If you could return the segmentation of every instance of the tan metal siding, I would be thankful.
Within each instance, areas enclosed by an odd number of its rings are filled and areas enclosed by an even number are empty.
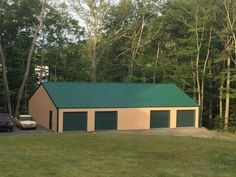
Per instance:
[[[52,129],[53,131],[57,131],[57,110],[54,105],[50,98],[46,92],[42,85],[36,90],[36,91],[29,101],[29,114],[32,115],[33,119],[36,120],[37,123],[47,128],[49,128],[49,111],[52,111],[53,115],[52,118]]]
[[[145,129],[149,129],[150,127],[150,118],[148,110],[143,108],[138,108],[140,109],[122,109],[118,110],[118,130],[132,130]]]
[[[84,112],[84,111],[88,112],[88,116],[87,131],[94,131],[95,110],[96,111],[117,111],[118,113],[118,130],[130,130],[149,129],[150,127],[150,111],[153,110],[170,110],[170,128],[176,128],[176,111],[179,110],[195,110],[195,127],[197,128],[200,126],[198,125],[199,119],[199,108],[197,107],[168,107],[166,108],[112,108],[92,109],[60,109],[59,112],[59,132],[63,132],[63,112]]]

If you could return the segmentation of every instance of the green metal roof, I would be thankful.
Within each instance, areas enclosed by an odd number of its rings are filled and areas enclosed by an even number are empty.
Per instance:
[[[44,87],[57,108],[125,108],[148,107],[174,107],[178,106],[183,107],[195,107],[199,105],[195,102],[180,89],[176,86],[172,84],[157,84],[135,83],[70,83],[52,82],[43,83],[43,87]]]

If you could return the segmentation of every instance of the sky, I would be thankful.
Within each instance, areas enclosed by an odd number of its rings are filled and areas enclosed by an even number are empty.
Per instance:
[[[75,11],[71,5],[73,2],[73,1],[77,1],[75,0],[52,0],[50,1],[57,4],[55,5],[58,5],[62,3],[66,3],[64,4],[68,5],[69,8],[68,9],[69,14],[75,19],[78,20],[80,26],[86,28],[85,22],[80,18],[79,14]],[[119,3],[120,0],[107,0],[111,2],[109,3],[115,4]]]

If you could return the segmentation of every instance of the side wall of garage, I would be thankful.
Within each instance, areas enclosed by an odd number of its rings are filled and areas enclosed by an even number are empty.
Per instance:
[[[95,127],[95,112],[98,111],[117,111],[118,115],[117,129],[120,130],[135,130],[150,129],[150,111],[159,110],[170,110],[170,128],[176,128],[177,109],[178,110],[194,110],[195,112],[195,127],[198,128],[199,126],[199,108],[197,107],[169,107],[165,108],[111,108],[89,109],[60,109],[59,112],[59,132],[63,132],[63,113],[66,112],[87,112],[87,131],[94,131]]]
[[[36,90],[36,91],[30,99],[29,102],[29,113],[37,123],[47,128],[49,128],[49,112],[52,111],[52,129],[53,131],[57,131],[57,110],[50,98],[46,92],[42,85]]]

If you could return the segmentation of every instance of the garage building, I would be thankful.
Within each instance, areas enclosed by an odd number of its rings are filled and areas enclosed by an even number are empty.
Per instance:
[[[70,131],[85,131],[108,130],[140,130],[154,128],[199,127],[199,105],[195,102],[180,89],[176,86],[172,84],[155,84],[133,83],[70,83],[48,82],[46,83],[42,83],[35,91],[29,100],[29,112],[38,123],[47,128],[57,132]]]

